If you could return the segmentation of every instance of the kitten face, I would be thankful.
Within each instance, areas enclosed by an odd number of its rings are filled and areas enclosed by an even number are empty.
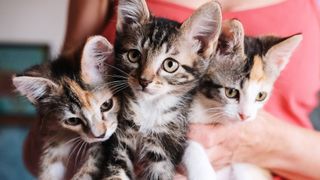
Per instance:
[[[285,38],[281,38],[268,36],[258,38],[244,37],[243,29],[240,22],[236,22],[236,20],[232,20],[229,24],[228,32],[223,32],[219,40],[220,45],[207,74],[203,80],[200,91],[208,98],[202,101],[207,109],[211,108],[212,116],[219,118],[224,118],[243,121],[254,120],[257,113],[267,101],[271,94],[274,83],[281,71],[289,61],[289,58],[293,51],[298,45],[303,37],[300,34]]]
[[[113,95],[112,90],[103,82],[106,80],[107,66],[113,58],[112,54],[113,50],[112,47],[106,39],[100,36],[95,36],[87,41],[84,47],[81,58],[74,59],[74,62],[81,61],[80,65],[72,63],[70,58],[61,57],[49,64],[35,67],[25,72],[21,76],[13,77],[13,82],[17,89],[21,94],[26,96],[37,108],[41,118],[48,124],[48,127],[56,133],[64,131],[68,131],[79,136],[85,141],[89,143],[103,141],[109,138],[116,128],[117,124],[118,101]]]
[[[238,65],[234,64],[234,69],[229,66],[222,65],[222,67],[214,73],[210,75],[215,77],[210,80],[213,79],[215,84],[219,85],[219,88],[217,88],[216,92],[211,92],[216,94],[214,99],[219,102],[223,109],[223,113],[230,118],[235,120],[246,121],[254,119],[258,110],[265,104],[270,95],[273,86],[274,80],[266,75],[263,70],[262,58],[257,55],[254,59],[253,67],[252,65],[251,69],[248,73],[244,66],[247,60],[243,61],[244,64]]]
[[[75,82],[69,79],[65,79],[60,85],[60,91],[58,90],[56,94],[51,98],[57,102],[57,108],[63,110],[58,113],[60,121],[61,126],[77,133],[81,136],[83,140],[90,143],[94,142],[103,141],[107,139],[112,135],[115,130],[117,126],[117,113],[119,109],[117,99],[113,97],[111,90],[107,87],[98,87],[94,89],[88,89],[82,88]]]
[[[177,95],[179,96],[195,86],[197,81],[208,65],[207,57],[213,53],[217,35],[219,32],[221,17],[220,7],[214,3],[209,4],[207,7],[200,9],[189,19],[181,25],[179,23],[165,19],[157,18],[151,16],[146,6],[144,1],[138,1],[132,0],[133,3],[119,4],[119,16],[117,30],[116,52],[118,64],[128,75],[128,83],[136,96],[142,98],[157,98],[167,94]],[[208,16],[217,18],[207,18]]]

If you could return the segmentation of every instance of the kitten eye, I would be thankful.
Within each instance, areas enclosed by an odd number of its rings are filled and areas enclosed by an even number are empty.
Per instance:
[[[141,54],[138,50],[134,49],[132,49],[127,52],[127,57],[130,62],[134,63],[138,62],[141,58]]]
[[[259,92],[257,96],[256,97],[256,101],[262,101],[266,99],[267,95],[267,93],[265,92]]]
[[[239,98],[239,91],[237,89],[231,88],[225,88],[225,95],[229,98],[234,98],[232,99],[236,98]]]
[[[170,73],[174,73],[179,67],[179,63],[175,60],[171,58],[167,58],[163,63],[163,67],[162,67],[166,72]]]
[[[71,126],[75,126],[81,124],[81,119],[80,118],[72,117],[74,118],[70,118],[66,120],[65,121],[66,124]]]
[[[113,101],[114,100],[110,99],[106,101],[101,105],[100,110],[102,111],[100,112],[105,112],[109,110],[113,107]]]

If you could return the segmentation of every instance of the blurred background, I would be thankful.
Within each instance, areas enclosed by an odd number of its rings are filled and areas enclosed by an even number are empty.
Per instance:
[[[22,148],[24,139],[28,132],[28,129],[35,120],[35,111],[31,104],[25,99],[17,96],[14,92],[11,83],[11,78],[14,73],[18,73],[35,64],[41,63],[57,55],[62,44],[64,36],[68,5],[68,0],[0,0],[0,180],[25,180],[34,179],[25,168],[22,159]]]
[[[23,98],[14,93],[11,83],[11,78],[14,73],[18,73],[30,66],[44,62],[58,54],[62,45],[66,24],[68,4],[68,0],[0,0],[0,180],[9,180],[34,179],[23,166],[22,153],[23,142],[29,128],[36,119],[34,108]],[[320,121],[316,119],[320,117],[320,108],[314,110],[310,116],[316,128],[320,130]]]

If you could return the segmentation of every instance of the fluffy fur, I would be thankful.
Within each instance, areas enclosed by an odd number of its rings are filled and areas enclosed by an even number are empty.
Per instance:
[[[149,11],[144,0],[120,0],[117,29],[117,37],[115,46],[116,58],[116,66],[115,71],[118,75],[119,88],[124,90],[121,95],[122,103],[119,119],[119,126],[115,138],[109,141],[115,147],[115,151],[110,151],[109,165],[106,169],[108,179],[123,179],[124,173],[128,179],[161,179],[165,180],[172,179],[175,172],[175,168],[180,162],[187,142],[186,138],[189,109],[200,79],[208,67],[210,57],[214,53],[221,27],[221,11],[219,5],[214,2],[209,2],[197,10],[191,17],[181,24],[177,22],[152,16]],[[140,168],[135,172],[134,165]]]
[[[119,104],[117,98],[113,97],[112,86],[104,83],[108,79],[108,64],[112,62],[113,58],[113,48],[106,39],[100,36],[96,36],[89,39],[85,45],[82,52],[72,57],[60,57],[52,62],[31,68],[13,78],[13,83],[19,92],[26,97],[36,106],[41,122],[40,129],[42,137],[45,141],[40,160],[40,170],[38,178],[42,180],[51,180],[64,179],[67,165],[71,159],[75,158],[78,164],[77,158],[85,157],[85,161],[72,179],[94,179],[102,176],[100,169],[104,161],[104,154],[102,142],[108,139],[114,132],[117,126],[117,113],[119,108]]]
[[[299,44],[302,38],[300,34],[282,38],[273,36],[253,37],[245,37],[241,23],[235,19],[224,23],[223,31],[220,37],[217,52],[214,57],[206,75],[203,78],[192,107],[192,112],[189,120],[194,123],[219,123],[226,124],[241,121],[247,121],[255,119],[258,110],[262,108],[270,96],[275,81],[288,62],[291,55],[294,50]],[[272,177],[267,171],[253,165],[245,164],[234,164],[217,173],[217,179],[271,179]],[[193,165],[189,163],[186,166],[188,170],[192,171]]]

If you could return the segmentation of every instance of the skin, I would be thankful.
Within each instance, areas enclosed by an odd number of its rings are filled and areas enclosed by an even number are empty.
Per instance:
[[[209,125],[191,125],[190,138],[202,143],[206,148],[214,167],[218,169],[233,162],[249,162],[268,169],[286,178],[299,180],[320,179],[320,174],[318,170],[320,166],[320,156],[316,156],[320,151],[320,133],[311,130],[307,130],[287,123],[283,120],[277,118],[266,112],[263,111],[258,114],[256,121],[241,123],[226,127],[216,127]],[[69,54],[82,44],[87,37],[101,32],[105,16],[108,11],[108,6],[110,2],[107,0],[97,0],[93,1],[87,0],[70,0],[68,22],[65,41],[63,48],[62,53]],[[283,0],[262,0],[258,1],[254,0],[219,0],[224,11],[238,11],[262,7],[282,2]],[[32,157],[37,157],[37,152],[34,151],[39,144],[34,140],[37,135],[38,126],[34,126],[25,143],[25,161],[30,171],[36,173],[36,165]],[[169,0],[171,2],[191,8],[195,9],[208,0]],[[175,179],[185,179],[181,175]]]
[[[232,125],[226,126],[200,125],[192,125],[189,138],[201,143],[205,147],[214,168],[218,170],[232,163],[240,162],[251,163],[270,170],[275,173],[288,179],[301,180],[320,179],[320,174],[317,169],[320,167],[320,157],[316,155],[320,152],[320,133],[302,128],[288,123],[271,115],[270,113],[261,110],[254,121],[242,123],[236,123]],[[181,175],[177,175],[175,179],[186,179]]]
[[[68,55],[73,53],[88,37],[93,35],[98,34],[103,30],[106,15],[107,15],[110,3],[109,0],[97,0],[93,1],[87,0],[69,0],[69,7],[67,25],[66,34],[62,50],[62,53]]]
[[[286,0],[258,0],[260,1],[254,0],[215,0],[217,1],[221,4],[222,10],[226,12],[235,11],[239,11],[256,8],[263,7],[279,3],[284,1]],[[177,4],[183,6],[193,9],[195,9],[199,7],[203,4],[211,0],[196,0],[198,1],[190,0],[163,0],[166,1]]]

